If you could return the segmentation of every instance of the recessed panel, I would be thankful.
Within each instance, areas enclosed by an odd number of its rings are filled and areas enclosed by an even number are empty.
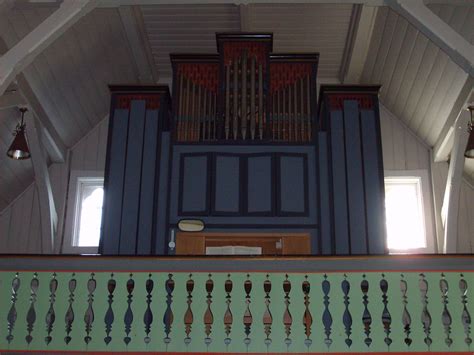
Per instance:
[[[306,157],[302,155],[282,155],[279,160],[280,169],[279,194],[279,211],[280,215],[303,215],[307,214],[307,170]]]
[[[214,202],[213,214],[228,213],[239,213],[240,209],[240,189],[239,189],[241,180],[240,177],[240,159],[238,156],[224,155],[217,155],[215,159],[215,169]]]
[[[247,212],[250,214],[271,214],[272,210],[272,191],[273,187],[272,178],[272,164],[271,155],[265,156],[248,156],[247,172],[248,176],[247,205]]]
[[[207,214],[208,210],[208,155],[190,155],[183,155],[181,159],[180,180],[181,184],[180,191],[180,203],[179,214],[183,215],[202,214]]]

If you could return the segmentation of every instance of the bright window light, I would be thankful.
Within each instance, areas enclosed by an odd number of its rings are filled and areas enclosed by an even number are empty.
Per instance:
[[[78,179],[77,184],[76,207],[73,246],[78,247],[98,247],[99,243],[102,213],[103,199],[104,192],[103,187],[103,179],[99,178],[91,178],[83,177]]]
[[[412,177],[400,176],[398,177],[389,177],[385,178],[385,199],[387,234],[387,248],[393,252],[408,252],[414,249],[422,249],[427,247],[422,192],[420,177]]]

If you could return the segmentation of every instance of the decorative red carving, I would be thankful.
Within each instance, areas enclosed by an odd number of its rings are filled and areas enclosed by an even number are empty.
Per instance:
[[[372,95],[368,94],[328,94],[329,102],[329,110],[342,110],[344,106],[344,101],[349,100],[353,100],[358,102],[360,109],[369,109],[369,110],[374,108],[374,103]]]
[[[265,43],[254,42],[246,41],[239,41],[237,42],[224,42],[223,45],[224,65],[226,66],[232,64],[234,60],[239,59],[242,55],[244,50],[247,50],[247,58],[255,57],[257,64],[262,64],[263,68],[265,68],[266,63],[269,53],[269,46]]]
[[[207,89],[208,90],[217,93],[219,73],[219,67],[218,63],[181,63],[177,65],[177,71],[178,77],[183,74],[186,79],[190,80],[196,84]]]
[[[160,105],[160,94],[117,94],[117,101],[116,108],[123,109],[130,109],[131,101],[136,100],[144,100],[146,103],[146,109],[151,110],[155,109],[159,109]]]
[[[312,71],[312,67],[311,63],[270,63],[270,89],[271,93],[295,83],[298,80],[307,76],[311,76]]]

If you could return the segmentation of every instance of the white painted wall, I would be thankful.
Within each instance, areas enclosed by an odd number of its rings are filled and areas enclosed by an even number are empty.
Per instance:
[[[384,107],[381,105],[380,109],[384,167],[385,170],[409,170],[428,169],[432,178],[432,196],[429,195],[431,208],[436,226],[437,234],[438,251],[442,252],[444,231],[441,221],[441,210],[446,184],[448,169],[448,162],[430,164],[431,159],[430,152],[430,148],[419,138],[400,120]],[[458,220],[458,247],[457,249],[459,253],[474,253],[474,210],[472,207],[474,204],[474,187],[470,186],[468,182],[463,180],[461,190]]]
[[[104,171],[105,167],[106,145],[107,141],[108,119],[104,119],[96,126],[70,150],[69,162],[64,164],[52,164],[49,168],[50,177],[56,206],[58,214],[58,239],[55,244],[55,252],[60,253],[64,224],[65,209],[69,180],[69,174],[71,170],[81,170]],[[32,183],[19,197],[0,213],[0,253],[41,253],[41,224],[36,184]]]
[[[439,216],[441,207],[439,203],[443,197],[448,167],[447,163],[442,163],[430,165],[430,148],[416,136],[397,118],[391,114],[388,110],[381,106],[381,129],[382,133],[384,166],[385,170],[414,170],[421,169],[432,170],[434,196],[429,196],[431,209],[437,222],[438,234],[442,236]],[[0,253],[41,253],[41,231],[36,186],[33,184],[9,206],[0,213]],[[50,173],[55,201],[58,210],[59,222],[59,237],[63,236],[66,195],[68,189],[69,171],[74,170],[104,170],[106,149],[108,119],[101,122],[71,150],[69,161],[70,168],[65,164],[53,164],[50,168]],[[466,253],[474,253],[474,209],[468,207],[474,205],[474,189],[465,182],[463,182],[460,203],[458,247],[459,252]],[[55,251],[59,253],[61,240],[56,243]],[[438,250],[443,246],[439,243]]]

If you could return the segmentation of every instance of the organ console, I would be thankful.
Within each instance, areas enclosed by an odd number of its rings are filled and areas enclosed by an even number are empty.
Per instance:
[[[378,86],[323,86],[317,103],[317,87],[318,53],[274,53],[272,33],[217,33],[217,54],[170,54],[173,72],[172,101],[166,87],[113,86],[105,183],[104,214],[100,252],[104,254],[155,254],[194,253],[219,238],[219,246],[234,245],[256,247],[282,239],[284,248],[263,248],[263,253],[279,253],[332,255],[351,254],[379,254],[385,252],[383,189],[383,173],[378,106]],[[182,220],[199,220],[204,228],[198,233],[176,232]]]

